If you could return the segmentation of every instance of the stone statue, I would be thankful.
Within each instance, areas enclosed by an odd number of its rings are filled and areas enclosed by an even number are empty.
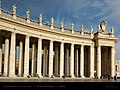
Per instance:
[[[105,20],[100,23],[100,27],[102,31],[102,32],[106,32],[106,21]]]
[[[115,34],[114,33],[114,29],[115,28],[111,27],[111,33]]]
[[[100,34],[101,31],[100,24],[98,27],[98,31]]]
[[[42,14],[40,14],[39,18],[39,22],[42,23]]]
[[[54,18],[52,16],[51,21],[51,25],[55,24],[54,23]]]
[[[13,8],[13,14],[16,14],[16,5],[14,3]]]
[[[74,25],[73,21],[71,25],[72,29],[73,31],[74,29]]]
[[[82,23],[81,28],[81,32],[85,31],[84,30],[84,27]]]
[[[0,8],[2,8],[2,4],[0,0]]]
[[[28,9],[26,12],[26,18],[29,19],[30,17],[30,11]]]
[[[62,19],[61,24],[61,28],[65,27],[64,26],[64,21]]]
[[[93,27],[91,25],[90,29],[90,33],[93,33]]]

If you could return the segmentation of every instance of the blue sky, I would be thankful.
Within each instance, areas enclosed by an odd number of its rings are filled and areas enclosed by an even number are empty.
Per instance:
[[[2,8],[11,12],[12,12],[12,8],[13,4],[16,4],[17,8],[17,14],[21,16],[25,17],[25,13],[29,8],[30,12],[30,18],[34,20],[38,20],[39,15],[42,14],[43,18],[43,22],[46,23],[50,23],[50,18],[53,17],[54,17],[56,26],[60,26],[61,19],[62,20],[64,20],[65,26],[67,28],[71,28],[71,23],[73,22],[75,25],[75,30],[80,30],[80,25],[83,24],[86,30],[89,30],[90,26],[92,25],[94,29],[94,33],[95,32],[97,31],[97,27],[100,23],[102,20],[106,20],[107,24],[107,31],[110,32],[110,28],[113,26],[115,30],[115,36],[119,38],[120,40],[120,31],[119,33],[120,27],[120,0],[1,0],[2,2]],[[120,43],[119,41],[116,45],[117,50],[116,53],[116,59],[119,60],[120,58]]]

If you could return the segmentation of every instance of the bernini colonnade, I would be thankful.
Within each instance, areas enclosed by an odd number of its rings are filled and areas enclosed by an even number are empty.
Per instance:
[[[36,77],[38,76],[42,78],[46,77],[50,77],[53,76],[62,78],[62,76],[74,78],[78,77],[79,78],[87,78],[85,77],[95,78],[95,77],[99,78],[102,76],[106,78],[108,74],[110,74],[112,78],[113,77],[115,73],[115,63],[116,47],[115,45],[119,39],[114,36],[114,28],[112,27],[110,32],[108,33],[106,30],[106,21],[102,21],[98,26],[98,30],[94,34],[92,26],[91,26],[89,31],[86,31],[83,25],[80,26],[80,30],[78,31],[74,30],[74,23],[71,24],[71,29],[68,29],[64,28],[64,21],[61,21],[60,27],[54,26],[54,19],[52,16],[50,24],[44,24],[42,21],[42,15],[39,16],[39,20],[37,21],[30,19],[30,10],[26,11],[26,16],[25,18],[17,15],[16,11],[16,7],[14,4],[12,13],[6,11],[1,8],[0,9],[0,72],[1,76],[12,77],[26,77],[29,75],[32,77]],[[18,62],[18,66],[17,64],[16,62]]]

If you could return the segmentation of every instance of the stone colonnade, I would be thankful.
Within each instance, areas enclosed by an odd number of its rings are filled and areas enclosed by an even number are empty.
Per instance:
[[[97,48],[97,63],[95,63],[95,48],[94,43],[88,45],[84,43],[78,44],[67,42],[69,43],[62,41],[60,42],[52,40],[42,39],[42,36],[38,38],[32,37],[28,35],[21,35],[14,32],[12,32],[8,34],[10,35],[5,36],[3,35],[0,36],[0,73],[4,75],[4,76],[15,77],[17,76],[26,77],[29,75],[30,75],[33,77],[39,76],[40,77],[50,77],[54,75],[54,76],[59,77],[65,76],[74,78],[75,77],[80,77],[84,78],[87,77],[94,78],[95,76],[95,64],[97,64],[96,70],[97,76],[99,79],[101,76],[101,71],[102,73],[101,64],[101,47],[103,46],[98,45]],[[115,64],[114,60],[115,52],[115,47],[111,47],[110,53],[111,57],[110,55],[111,66],[110,64],[111,69],[110,73],[113,78],[115,71],[114,63]],[[18,53],[18,60],[19,64],[17,68],[16,66],[16,57],[17,51],[16,53],[16,48],[17,44],[19,48]],[[4,45],[4,49],[2,47],[3,43]],[[16,67],[17,69],[17,74],[16,71]],[[2,55],[4,55],[4,59],[3,57]]]

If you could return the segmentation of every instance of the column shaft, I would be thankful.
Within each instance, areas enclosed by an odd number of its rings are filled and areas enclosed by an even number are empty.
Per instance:
[[[78,48],[76,48],[75,53],[75,75],[78,76]]]
[[[115,46],[111,47],[111,77],[114,77],[115,73],[115,47],[113,47]]]
[[[66,50],[65,54],[66,52],[65,59],[65,73],[68,77],[70,74],[70,65],[69,52],[69,48],[70,47],[66,46]]]
[[[21,40],[20,42],[19,45],[20,43],[19,48],[19,62],[18,75],[21,76],[23,75],[23,42]]]
[[[13,31],[13,33],[11,33],[11,43],[10,50],[10,54],[9,67],[9,77],[15,77],[15,62],[16,64],[15,55],[16,41],[16,35]]]
[[[81,45],[81,49],[80,62],[80,73],[81,77],[84,77],[84,45]]]
[[[36,72],[36,44],[34,42],[32,45],[32,63],[31,72],[31,76],[35,76]]]
[[[61,42],[60,47],[60,76],[61,78],[64,74],[64,44],[65,43]]]
[[[41,76],[42,63],[42,39],[40,37],[38,40],[38,47],[37,60],[37,75],[41,77],[42,75]]]
[[[47,56],[48,56],[47,52],[47,48],[48,48],[46,44],[44,47],[44,54],[43,67],[43,76],[46,76],[47,74],[47,60],[48,60]]]
[[[27,77],[29,74],[29,36],[26,36],[25,39],[25,47],[24,60],[24,77]]]
[[[50,78],[53,74],[53,41],[50,41],[49,52],[49,76]]]
[[[0,76],[2,73],[2,37],[0,35]]]
[[[98,79],[100,79],[101,73],[101,46],[98,46],[97,49],[97,75]]]
[[[71,52],[70,63],[70,76],[73,77],[74,77],[74,44],[71,44],[71,50],[70,54]]]
[[[90,77],[93,78],[94,78],[94,47],[95,46],[91,45],[90,50]]]
[[[56,46],[55,49],[55,69],[54,67],[55,71],[55,75],[58,75],[58,53],[59,55],[58,50],[58,46]]]
[[[7,38],[6,37],[5,41],[4,54],[4,76],[7,76],[8,74],[8,60],[9,48],[9,39]]]

